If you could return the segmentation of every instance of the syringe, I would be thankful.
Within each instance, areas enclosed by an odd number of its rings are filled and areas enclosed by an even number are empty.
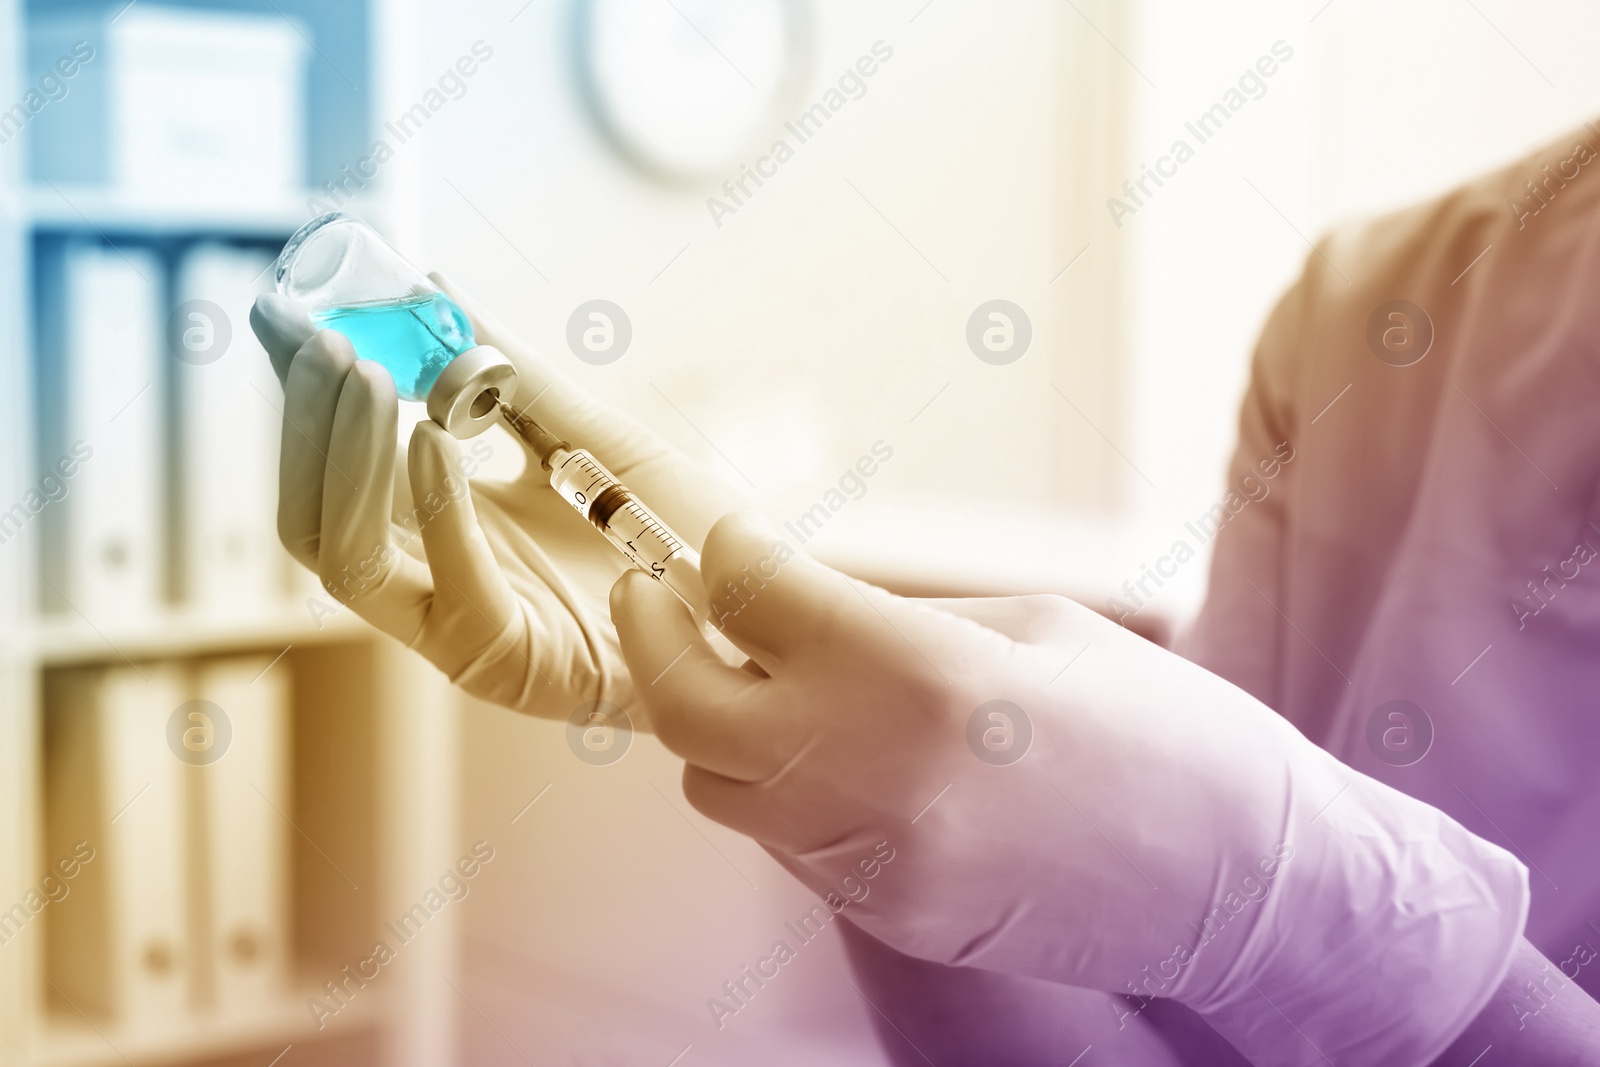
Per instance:
[[[499,408],[507,423],[533,452],[549,475],[551,487],[610,541],[635,566],[669,587],[689,608],[703,629],[714,629],[709,622],[709,604],[700,573],[700,557],[589,452],[561,440],[538,423],[500,399]]]

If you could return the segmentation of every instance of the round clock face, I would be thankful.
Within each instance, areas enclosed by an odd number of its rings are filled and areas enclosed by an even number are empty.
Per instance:
[[[585,102],[605,136],[624,157],[645,171],[669,180],[716,176],[740,163],[786,115],[798,96],[810,52],[810,22],[805,0],[575,0],[577,67]]]

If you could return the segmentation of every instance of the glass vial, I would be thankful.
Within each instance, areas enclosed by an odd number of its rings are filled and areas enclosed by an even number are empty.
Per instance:
[[[304,306],[316,326],[341,332],[350,341],[358,357],[380,363],[389,371],[402,399],[425,402],[430,416],[456,438],[473,437],[498,420],[498,399],[511,393],[516,381],[515,369],[498,349],[477,344],[471,325],[462,310],[364,222],[345,212],[331,212],[307,222],[288,240],[275,265],[275,290]]]

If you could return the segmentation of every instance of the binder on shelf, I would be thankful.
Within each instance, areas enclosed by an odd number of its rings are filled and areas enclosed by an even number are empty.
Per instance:
[[[95,627],[121,619],[145,617],[162,604],[164,588],[162,552],[164,396],[160,302],[163,277],[159,261],[149,251],[72,238],[44,257],[39,274],[37,320],[40,344],[41,467],[55,475],[59,495],[40,508],[43,575],[42,598],[48,611],[82,614]]]
[[[200,869],[204,871],[210,920],[208,966],[212,999],[220,1014],[238,1017],[280,1002],[288,975],[289,822],[292,804],[288,757],[289,664],[266,656],[215,661],[199,668],[195,692],[226,714],[230,734],[225,753],[202,769],[204,810]]]
[[[168,747],[168,720],[180,702],[181,687],[172,667],[149,666],[55,672],[47,677],[45,739],[46,851],[53,858],[74,854],[85,841],[94,857],[82,866],[65,896],[46,909],[46,974],[64,1011],[133,1030],[168,1031],[186,1020],[190,995],[190,946],[186,925],[187,890],[185,766]]]
[[[176,443],[176,558],[181,600],[207,611],[249,614],[283,603],[291,564],[276,535],[277,470],[281,427],[282,391],[266,354],[247,323],[254,296],[270,288],[268,252],[206,242],[190,249],[177,264],[175,317],[169,331],[179,356],[174,360],[176,401],[181,413]]]

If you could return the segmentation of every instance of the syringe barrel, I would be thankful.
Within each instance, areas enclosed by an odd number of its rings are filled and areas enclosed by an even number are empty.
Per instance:
[[[710,607],[700,568],[700,557],[694,549],[686,546],[668,560],[662,573],[655,575],[688,606],[696,619],[702,621],[709,620]],[[626,551],[617,534],[608,528],[603,533],[617,545]]]
[[[666,585],[689,607],[697,620],[707,620],[710,604],[701,578],[699,554],[682,540],[585,449],[557,449],[549,459],[550,483],[557,493],[590,522],[639,569]]]

